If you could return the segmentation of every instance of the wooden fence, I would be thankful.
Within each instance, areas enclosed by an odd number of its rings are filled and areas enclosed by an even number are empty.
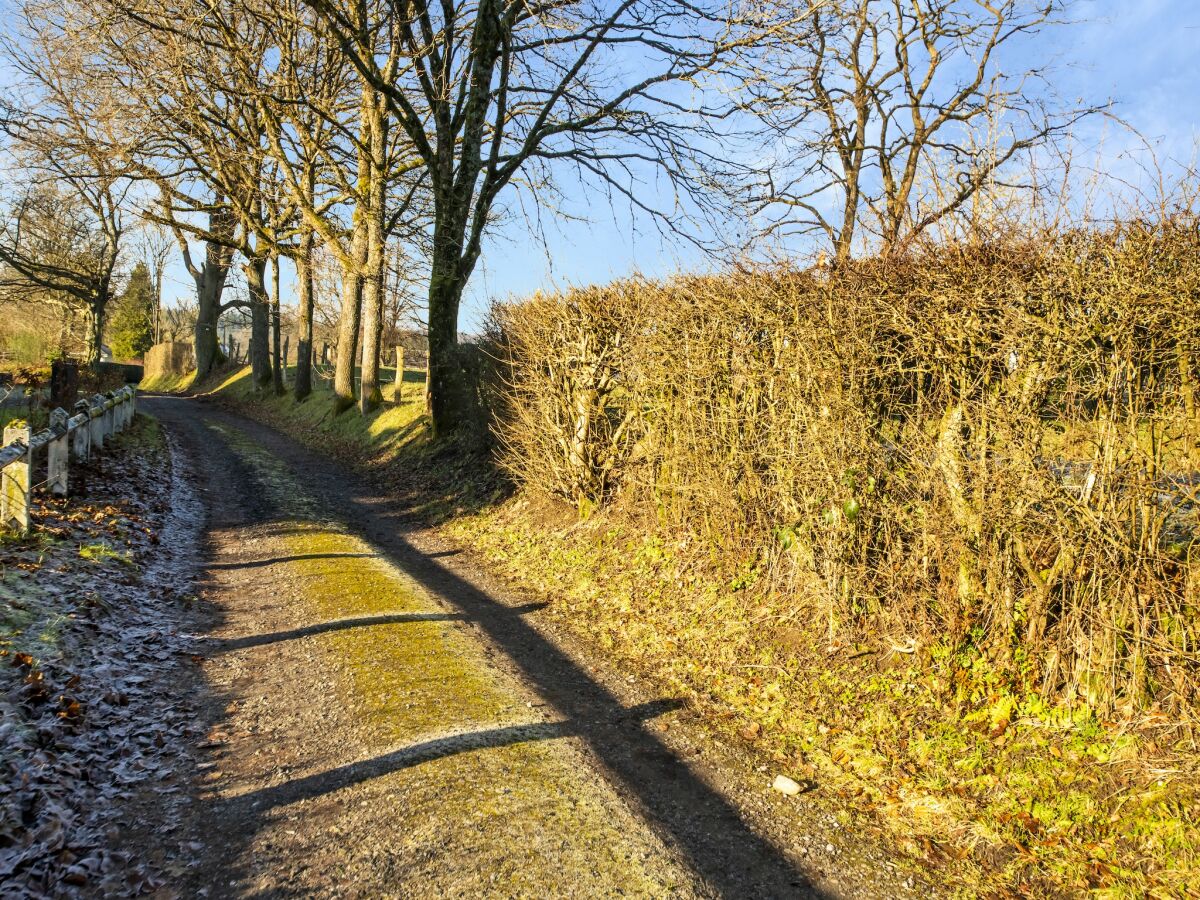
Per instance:
[[[53,495],[66,496],[68,488],[68,471],[70,463],[87,461],[115,435],[129,425],[134,416],[136,391],[131,385],[116,391],[78,401],[75,406],[76,415],[70,416],[62,407],[51,411],[49,428],[36,434],[26,425],[5,427],[0,454],[0,527],[14,527],[24,531],[30,529],[31,490],[44,485]],[[46,480],[41,484],[33,484],[35,455],[46,449]]]

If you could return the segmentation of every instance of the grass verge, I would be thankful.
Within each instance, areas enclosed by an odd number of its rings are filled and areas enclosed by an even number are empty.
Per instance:
[[[183,375],[164,374],[155,378],[143,379],[138,385],[139,390],[166,393],[178,393],[186,391],[192,387],[195,375],[194,371]]]
[[[1103,897],[1175,897],[1200,892],[1198,864],[1200,793],[1195,750],[1164,717],[1150,715],[1136,728],[1103,721],[1085,706],[1051,706],[1034,694],[1014,695],[988,669],[983,652],[944,646],[918,648],[892,643],[826,646],[811,624],[789,618],[787,597],[764,597],[751,590],[759,573],[751,560],[737,570],[707,568],[685,534],[673,540],[621,515],[601,514],[581,523],[570,509],[518,497],[503,506],[458,518],[447,527],[453,537],[474,547],[500,571],[555,599],[553,613],[614,657],[691,696],[730,739],[755,745],[788,775],[888,828],[904,850],[930,865],[950,864],[965,894],[1084,895]]]

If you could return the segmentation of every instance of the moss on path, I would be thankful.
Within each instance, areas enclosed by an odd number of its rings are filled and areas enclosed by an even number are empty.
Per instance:
[[[491,652],[462,622],[361,539],[327,519],[280,463],[230,428],[211,433],[235,452],[245,483],[231,484],[231,491],[263,492],[251,522],[213,523],[207,593],[225,615],[204,666],[209,688],[223,709],[209,737],[214,766],[207,772],[201,830],[223,835],[210,844],[195,886],[219,884],[231,894],[343,893],[352,896],[691,896],[708,892],[594,768],[566,724],[545,713],[536,696],[491,660]]]

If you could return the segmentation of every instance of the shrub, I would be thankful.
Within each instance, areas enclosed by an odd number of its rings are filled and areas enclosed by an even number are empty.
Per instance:
[[[989,243],[932,248],[901,258],[857,260],[835,270],[759,270],[719,276],[630,281],[533,299],[496,310],[505,397],[496,427],[506,467],[528,487],[590,509],[617,501],[653,511],[658,523],[699,536],[708,553],[752,561],[759,590],[778,596],[831,643],[868,634],[918,648],[945,641],[977,650],[1014,683],[1048,697],[1081,701],[1112,714],[1158,706],[1180,714],[1196,709],[1196,604],[1200,580],[1200,543],[1196,542],[1199,422],[1196,409],[1200,240],[1195,221],[1181,219]]]

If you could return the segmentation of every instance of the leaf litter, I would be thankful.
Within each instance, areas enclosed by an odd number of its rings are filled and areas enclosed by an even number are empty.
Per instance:
[[[0,542],[0,894],[8,898],[30,897],[174,895],[169,886],[194,860],[198,846],[171,838],[188,798],[194,766],[190,749],[199,741],[193,703],[172,689],[171,671],[189,666],[195,640],[188,635],[195,532],[200,526],[200,508],[178,469],[180,462],[153,421],[140,418],[97,463],[71,469],[77,495],[64,500],[41,496],[34,498],[36,530],[28,536],[6,535]],[[149,816],[166,825],[152,829]]]

